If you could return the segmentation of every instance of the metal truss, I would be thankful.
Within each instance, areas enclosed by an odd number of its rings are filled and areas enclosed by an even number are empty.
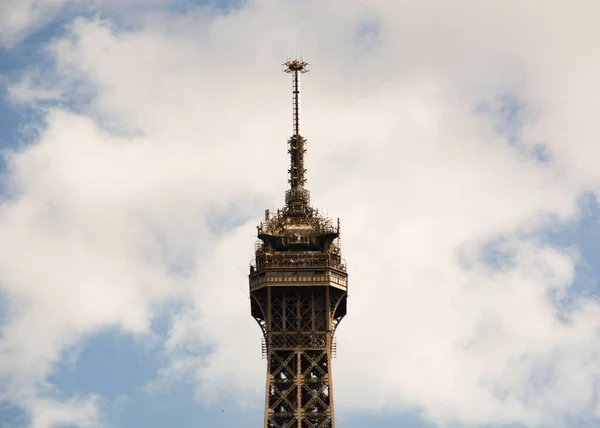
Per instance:
[[[271,315],[266,318],[270,321],[266,336],[268,365],[265,428],[332,428],[334,424],[334,416],[330,367],[331,367],[333,336],[333,314],[342,296],[332,296],[331,290],[323,287],[309,289],[295,288],[271,289],[270,304],[264,309]]]

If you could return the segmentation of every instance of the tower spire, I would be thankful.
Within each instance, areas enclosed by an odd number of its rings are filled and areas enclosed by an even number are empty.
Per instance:
[[[302,189],[306,181],[305,176],[306,170],[304,167],[304,155],[306,151],[305,144],[306,140],[300,135],[299,128],[299,75],[308,72],[308,63],[298,59],[288,59],[284,65],[284,73],[292,74],[293,78],[293,134],[289,141],[290,148],[288,152],[290,153],[291,163],[289,172],[290,176],[289,181],[291,190]]]
[[[289,216],[304,216],[309,212],[310,197],[309,192],[304,187],[306,180],[305,176],[306,172],[304,165],[304,156],[306,152],[306,139],[299,134],[299,74],[303,74],[309,71],[307,63],[300,59],[288,59],[284,64],[284,72],[293,75],[293,134],[288,141],[289,147],[288,152],[290,156],[289,182],[290,188],[286,193],[286,205]]]

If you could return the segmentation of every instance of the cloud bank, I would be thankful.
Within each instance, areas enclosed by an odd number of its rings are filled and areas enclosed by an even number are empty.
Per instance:
[[[48,378],[62,355],[91,333],[110,328],[134,335],[153,335],[152,321],[171,300],[181,304],[163,344],[167,363],[155,381],[158,386],[191,377],[203,402],[233,394],[242,405],[262,405],[264,365],[260,358],[260,333],[250,316],[244,273],[252,252],[254,226],[264,208],[281,206],[286,182],[286,140],[291,130],[290,82],[277,68],[292,51],[302,53],[314,70],[302,79],[302,132],[308,139],[308,178],[314,204],[342,217],[344,254],[350,269],[349,315],[340,327],[334,373],[339,413],[414,410],[438,424],[522,423],[528,426],[592,426],[599,417],[600,305],[596,297],[577,294],[575,269],[580,260],[577,248],[561,248],[540,233],[578,219],[578,197],[597,193],[600,175],[594,161],[600,126],[594,116],[600,68],[595,18],[600,6],[588,0],[568,3],[447,1],[358,2],[308,1],[301,3],[267,0],[248,3],[225,13],[209,7],[138,12],[137,25],[124,29],[108,18],[74,18],[63,36],[46,45],[54,67],[12,83],[15,101],[56,98],[56,103],[46,108],[38,139],[23,150],[6,154],[10,167],[6,178],[11,195],[0,210],[0,287],[6,298],[7,315],[0,342],[1,397],[30,411],[33,427],[102,425],[101,398],[94,394],[60,399]],[[29,25],[1,23],[8,40],[35,24],[37,15],[30,13]],[[520,122],[507,114],[520,104]]]

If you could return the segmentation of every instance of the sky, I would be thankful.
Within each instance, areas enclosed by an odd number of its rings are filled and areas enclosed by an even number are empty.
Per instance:
[[[301,133],[308,139],[308,183],[314,207],[342,220],[342,249],[349,271],[348,314],[338,329],[333,372],[337,428],[583,428],[600,426],[600,214],[599,121],[600,67],[600,3],[593,0],[453,0],[254,0],[232,1],[159,0],[0,0],[0,428],[226,428],[262,426],[266,361],[261,358],[260,330],[250,315],[247,275],[263,210],[281,207],[287,183],[287,139],[292,133],[290,76],[281,72],[285,58],[300,54],[312,66],[301,82]]]

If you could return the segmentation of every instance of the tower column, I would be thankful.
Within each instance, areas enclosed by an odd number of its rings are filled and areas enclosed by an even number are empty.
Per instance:
[[[255,260],[250,270],[249,280],[250,284],[251,312],[263,331],[267,366],[264,428],[335,428],[331,367],[334,345],[334,332],[346,313],[347,285],[346,262],[342,259],[339,243],[339,219],[336,226],[310,206],[309,192],[305,188],[306,183],[304,161],[306,139],[299,134],[299,74],[306,73],[308,64],[298,59],[285,62],[285,71],[293,75],[293,136],[288,140],[290,159],[289,181],[290,186],[285,195],[285,207],[272,216],[267,210],[264,221],[258,228],[259,242],[256,247]]]

